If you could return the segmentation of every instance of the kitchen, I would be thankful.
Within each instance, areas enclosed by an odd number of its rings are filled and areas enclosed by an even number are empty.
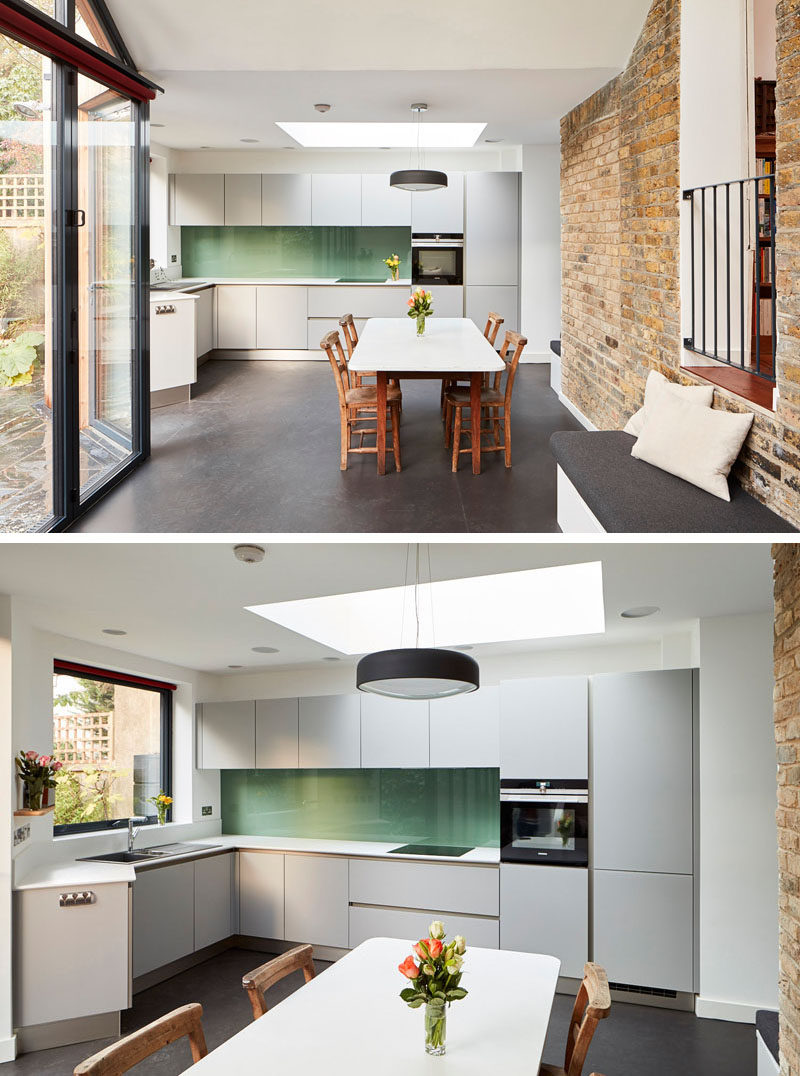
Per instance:
[[[38,1063],[37,1072],[66,1071],[137,1020],[201,998],[211,1053],[248,1024],[248,1002],[235,975],[299,944],[312,945],[318,982],[378,938],[422,937],[432,919],[482,953],[550,954],[561,963],[545,1059],[557,1061],[569,1009],[589,958],[607,969],[612,1015],[596,1032],[589,1063],[599,1071],[668,1073],[693,1050],[718,1049],[721,1073],[755,1072],[755,1009],[774,1009],[777,974],[775,886],[770,557],[767,545],[686,546],[438,546],[421,549],[422,572],[408,568],[413,549],[382,545],[318,546],[232,547],[213,544],[69,546],[57,562],[46,547],[8,547],[2,584],[11,594],[11,668],[16,702],[9,746],[51,753],[61,739],[74,743],[75,681],[116,683],[116,721],[135,692],[167,698],[171,733],[114,755],[121,770],[144,774],[147,757],[159,756],[162,769],[134,779],[133,800],[120,805],[118,825],[70,824],[50,813],[16,817],[13,858],[15,926],[14,1024],[21,1061]],[[365,689],[364,653],[414,637],[414,594],[419,596],[421,647],[433,631],[464,677],[480,676],[480,689],[451,697],[386,697]],[[449,1012],[448,1059],[468,1033],[469,999]],[[41,933],[58,939],[59,960],[46,963],[47,992],[41,992]],[[171,798],[162,832],[149,803],[159,789]],[[659,1058],[631,1031],[633,1018],[658,1042]],[[388,602],[381,617],[358,616],[359,602]],[[412,1018],[396,1050],[417,1046]],[[474,588],[488,586],[495,601],[476,604]],[[55,690],[57,733],[48,717],[48,692]],[[747,847],[746,879],[735,848]],[[478,994],[477,963],[467,986]]]

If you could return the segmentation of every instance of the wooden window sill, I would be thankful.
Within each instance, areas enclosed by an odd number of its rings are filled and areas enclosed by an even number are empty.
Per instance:
[[[730,392],[767,411],[774,412],[773,399],[774,384],[761,377],[735,367],[714,364],[698,366],[686,365],[681,366],[682,371],[694,375]]]

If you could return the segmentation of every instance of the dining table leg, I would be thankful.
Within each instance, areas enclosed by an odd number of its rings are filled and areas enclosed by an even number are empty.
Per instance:
[[[386,371],[377,371],[377,402],[376,421],[377,471],[378,475],[385,475],[386,467],[386,421],[387,399],[387,387],[388,377]]]
[[[480,404],[483,376],[481,372],[472,372],[470,378],[470,407],[471,429],[472,465],[473,475],[481,474],[481,409]]]

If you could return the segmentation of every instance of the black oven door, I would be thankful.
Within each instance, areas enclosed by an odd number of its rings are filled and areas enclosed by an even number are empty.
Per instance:
[[[449,245],[444,241],[440,244],[420,245],[414,244],[412,248],[412,284],[417,285],[463,285],[463,245],[456,243]]]
[[[586,803],[566,801],[532,802],[528,800],[507,799],[501,802],[501,861],[532,864],[588,867],[588,807]]]

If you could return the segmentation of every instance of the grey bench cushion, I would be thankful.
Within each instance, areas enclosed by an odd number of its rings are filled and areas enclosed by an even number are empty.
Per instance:
[[[550,446],[557,461],[601,526],[608,532],[774,533],[795,532],[796,528],[744,491],[739,484],[730,480],[731,502],[725,502],[679,478],[629,455],[636,437],[620,431],[562,431],[551,435]]]
[[[552,352],[560,357],[561,355],[561,339],[551,340],[549,345]]]
[[[756,1028],[764,1043],[776,1062],[779,1060],[779,1017],[777,1012],[769,1010],[757,1010],[756,1015]]]

